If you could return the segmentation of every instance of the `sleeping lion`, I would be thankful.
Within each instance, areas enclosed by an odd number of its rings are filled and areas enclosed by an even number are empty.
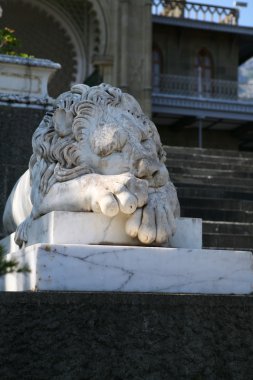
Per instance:
[[[129,215],[126,225],[126,233],[132,237],[138,237],[140,243],[160,245],[166,243],[175,232],[175,220],[179,215],[179,205],[175,188],[171,182],[165,164],[165,154],[156,127],[143,113],[139,104],[133,97],[119,89],[106,84],[96,86],[76,85],[56,99],[53,112],[47,112],[32,138],[33,152],[29,164],[29,169],[17,182],[7,202],[4,214],[4,224],[7,234],[16,231],[15,240],[20,247],[27,241],[27,229],[34,219],[52,211],[92,212],[101,213],[109,217],[122,213]]]

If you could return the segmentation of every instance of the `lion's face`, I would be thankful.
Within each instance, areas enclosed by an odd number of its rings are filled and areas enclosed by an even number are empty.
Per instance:
[[[89,165],[95,173],[106,175],[114,175],[129,172],[139,178],[147,179],[151,186],[161,186],[168,181],[168,173],[163,161],[163,153],[159,136],[155,126],[147,117],[143,116],[139,118],[126,111],[117,109],[111,109],[105,113],[98,119],[94,118],[88,129],[85,130],[84,137],[79,143],[80,155],[81,161]]]
[[[156,127],[143,113],[140,106],[136,100],[128,94],[122,93],[119,89],[103,84],[96,87],[87,88],[84,84],[75,86],[71,91],[61,95],[57,100],[54,113],[45,117],[33,137],[33,143],[34,153],[30,161],[31,167],[42,158],[45,165],[41,167],[41,177],[45,183],[39,186],[48,190],[52,184],[58,181],[63,182],[91,172],[104,175],[117,175],[129,172],[138,178],[148,180],[150,186],[155,187],[163,186],[168,180],[168,173],[164,163],[164,153]]]

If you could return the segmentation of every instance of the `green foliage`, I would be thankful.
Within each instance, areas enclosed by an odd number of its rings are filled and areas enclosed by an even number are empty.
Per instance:
[[[4,54],[14,55],[16,49],[20,46],[20,42],[18,40],[14,35],[15,31],[6,27],[4,29],[0,29],[0,51],[3,55]]]
[[[21,44],[20,42],[15,35],[15,30],[6,27],[2,29],[0,29],[0,54],[13,55],[22,57],[26,58],[30,58],[33,57],[29,55],[24,53],[18,53],[16,50],[20,48]]]
[[[20,273],[25,273],[30,272],[30,270],[28,266],[26,264],[20,267],[18,261],[14,260],[6,260],[5,255],[5,253],[3,248],[0,244],[0,276],[2,276],[6,274],[15,272]]]

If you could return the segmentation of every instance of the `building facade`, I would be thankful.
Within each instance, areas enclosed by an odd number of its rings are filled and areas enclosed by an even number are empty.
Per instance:
[[[169,1],[153,0],[152,15],[153,33],[153,71],[152,104],[153,118],[159,129],[164,143],[171,145],[209,147],[233,149],[251,149],[253,146],[250,134],[253,126],[253,86],[247,83],[239,83],[238,78],[239,66],[253,56],[253,28],[242,27],[238,25],[239,9],[174,0]]]
[[[7,26],[14,29],[18,38],[22,41],[21,50],[38,58],[47,58],[62,65],[62,69],[55,76],[49,85],[49,94],[54,97],[65,91],[69,90],[70,85],[76,83],[83,83],[96,84],[102,81],[110,83],[131,93],[138,98],[146,112],[150,114],[151,108],[150,100],[151,94],[151,31],[152,27],[151,18],[151,2],[147,0],[89,0],[2,0],[1,5],[3,9],[3,14],[1,20],[1,27]]]

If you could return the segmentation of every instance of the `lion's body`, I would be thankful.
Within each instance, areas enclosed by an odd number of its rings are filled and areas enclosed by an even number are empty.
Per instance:
[[[103,84],[92,88],[84,85],[74,86],[71,91],[63,94],[57,99],[54,112],[46,114],[33,136],[33,154],[30,160],[29,171],[18,181],[7,203],[4,218],[5,229],[10,233],[17,229],[16,240],[19,244],[26,240],[26,229],[28,224],[41,215],[56,210],[101,212],[106,215],[113,216],[120,212],[132,215],[126,228],[130,236],[138,236],[143,243],[155,242],[160,243],[168,239],[174,231],[174,217],[180,211],[175,190],[169,179],[167,170],[164,164],[164,154],[158,133],[154,125],[142,112],[141,108],[134,98],[108,85]],[[161,200],[166,203],[165,205],[161,204]]]
[[[32,204],[30,198],[31,187],[30,186],[30,175],[28,169],[20,178],[17,182],[12,191],[10,195],[6,204],[3,217],[3,221],[5,228],[6,232],[10,234],[10,233],[15,232],[18,225],[19,225],[28,217],[32,210]]]

